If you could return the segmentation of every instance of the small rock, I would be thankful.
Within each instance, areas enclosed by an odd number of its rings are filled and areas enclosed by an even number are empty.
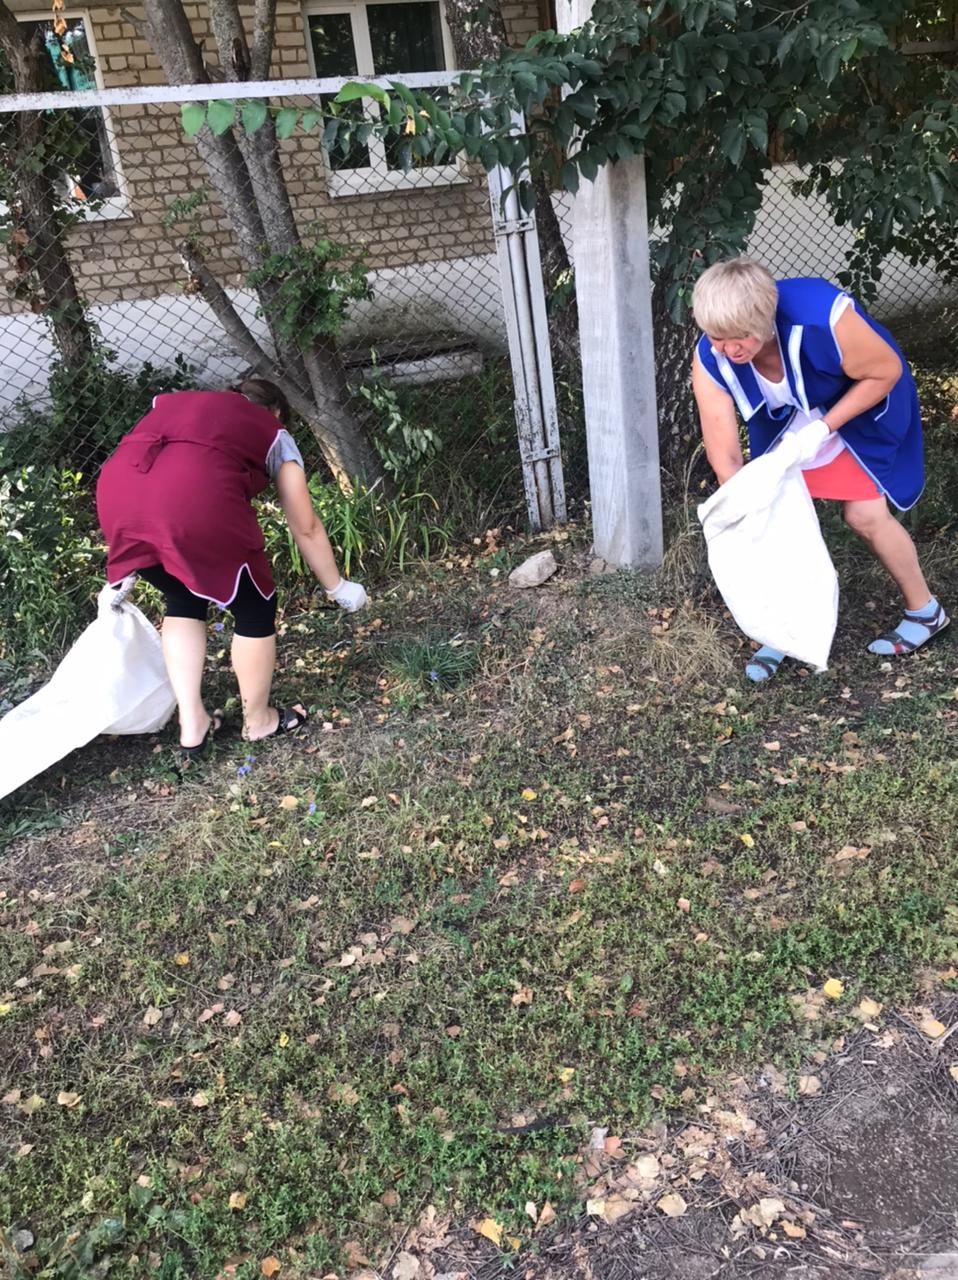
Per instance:
[[[34,1234],[28,1229],[22,1228],[13,1231],[10,1238],[14,1248],[18,1252],[23,1253],[31,1249],[35,1241]]]
[[[554,575],[559,569],[551,549],[534,554],[510,573],[509,580],[512,585],[519,588],[529,588],[541,585]]]

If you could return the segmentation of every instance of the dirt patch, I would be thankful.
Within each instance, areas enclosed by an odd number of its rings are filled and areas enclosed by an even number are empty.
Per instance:
[[[947,1031],[934,1038],[919,1028],[929,1010],[890,1015],[878,1029],[865,1028],[804,1065],[801,1089],[771,1066],[751,1080],[733,1081],[728,1095],[706,1101],[694,1121],[623,1141],[628,1155],[617,1162],[584,1151],[581,1184],[591,1210],[570,1229],[543,1233],[537,1248],[508,1258],[468,1229],[423,1238],[422,1253],[415,1227],[406,1241],[423,1280],[573,1280],[755,1280],[762,1277],[811,1280],[958,1280],[958,1082],[950,1069],[958,1062],[958,999],[944,997],[933,1012]],[[660,1177],[643,1192],[633,1172],[654,1151]],[[687,1206],[677,1218],[664,1215],[659,1202],[668,1188],[678,1189]],[[622,1218],[611,1224],[601,1220],[603,1200]],[[392,1260],[380,1271],[365,1276],[391,1275]],[[631,1207],[623,1204],[622,1193],[636,1196]]]

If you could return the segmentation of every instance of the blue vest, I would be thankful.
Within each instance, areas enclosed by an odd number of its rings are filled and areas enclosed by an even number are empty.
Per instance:
[[[839,429],[845,445],[873,481],[898,509],[907,510],[916,503],[925,484],[921,419],[916,384],[898,346],[884,327],[858,308],[858,313],[895,351],[902,360],[903,374],[885,399]],[[830,325],[832,306],[842,292],[822,278],[802,277],[778,281],[779,297],[775,323],[787,379],[794,398],[807,412],[816,408],[826,413],[854,383],[841,368],[841,355]],[[716,383],[730,393],[748,429],[751,454],[754,458],[768,451],[784,431],[795,411],[791,406],[769,410],[751,364],[736,365],[716,352],[704,334],[696,347],[701,364]]]

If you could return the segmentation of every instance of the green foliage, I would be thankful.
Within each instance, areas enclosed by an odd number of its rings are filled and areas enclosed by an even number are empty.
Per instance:
[[[91,607],[102,582],[102,553],[90,487],[82,473],[50,466],[29,466],[0,475],[0,657],[6,664],[51,659],[76,637],[76,633],[92,618]]]
[[[388,498],[377,490],[358,486],[346,495],[338,486],[315,475],[309,479],[310,493],[316,510],[323,522],[344,575],[360,573],[379,577],[404,570],[412,561],[444,554],[450,544],[451,530],[443,520],[436,499],[424,492],[403,493]],[[294,593],[305,585],[311,591],[314,580],[287,528],[282,512],[274,502],[263,502],[260,509],[268,553],[279,578]]]
[[[405,414],[398,393],[382,381],[378,374],[371,381],[360,384],[356,392],[370,407],[372,420],[369,426],[372,442],[388,473],[399,481],[415,476],[421,467],[433,458],[442,446],[433,428],[421,424]],[[376,366],[376,355],[374,350],[371,357]]]
[[[349,261],[350,249],[323,236],[310,244],[300,244],[286,251],[269,255],[258,269],[248,274],[248,283],[267,297],[270,314],[282,338],[296,342],[304,349],[311,347],[318,337],[337,337],[341,330],[349,302],[371,298],[367,269],[360,259]]]
[[[458,687],[474,673],[477,665],[476,648],[462,636],[447,638],[436,634],[401,641],[387,658],[386,669],[402,694],[442,693]]]

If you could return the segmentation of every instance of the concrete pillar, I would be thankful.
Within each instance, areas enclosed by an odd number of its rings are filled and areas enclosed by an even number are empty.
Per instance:
[[[614,566],[654,568],[662,562],[663,542],[644,160],[638,157],[602,167],[593,183],[583,181],[576,196],[573,245],[580,334],[595,554]],[[572,31],[588,20],[593,0],[557,0],[558,30]]]

